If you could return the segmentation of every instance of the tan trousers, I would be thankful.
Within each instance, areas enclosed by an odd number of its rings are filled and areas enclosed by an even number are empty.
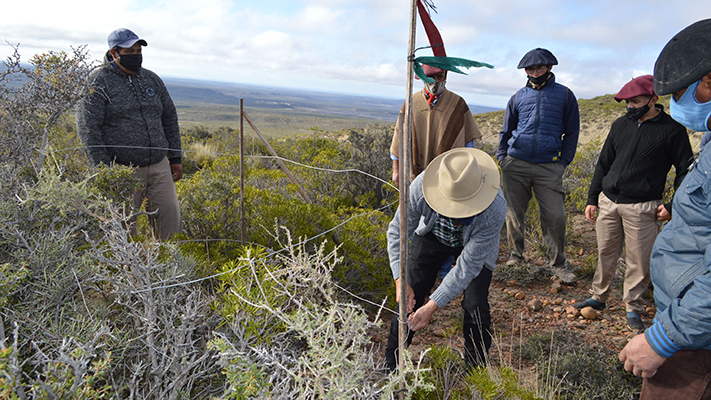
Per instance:
[[[661,200],[628,204],[615,204],[601,192],[598,204],[599,209],[596,224],[596,230],[598,249],[598,265],[592,283],[592,298],[603,303],[607,300],[611,286],[622,250],[623,243],[626,249],[625,258],[627,266],[624,279],[623,296],[627,312],[644,312],[644,306],[641,298],[650,281],[649,266],[651,250],[662,223],[656,220],[656,209],[661,204]]]
[[[134,194],[134,203],[138,209],[140,207],[144,199],[147,199],[146,206],[146,212],[152,212],[156,211],[156,215],[149,215],[149,221],[154,233],[155,237],[164,240],[168,239],[181,230],[181,215],[175,186],[172,176],[172,172],[167,157],[158,163],[137,169],[136,176],[144,182],[144,188]],[[132,234],[136,234],[135,220],[131,230]]]

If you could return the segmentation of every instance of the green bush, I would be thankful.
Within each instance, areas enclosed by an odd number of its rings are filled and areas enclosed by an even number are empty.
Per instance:
[[[574,332],[560,330],[550,334],[537,334],[525,339],[524,343],[516,350],[524,359],[528,359],[536,363],[539,374],[539,380],[544,383],[559,382],[557,388],[560,398],[569,399],[635,399],[641,387],[641,381],[625,372],[614,351],[582,341]]]

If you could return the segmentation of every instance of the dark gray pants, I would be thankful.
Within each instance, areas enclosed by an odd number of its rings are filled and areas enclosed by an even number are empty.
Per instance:
[[[559,163],[532,163],[508,155],[501,163],[502,177],[502,188],[507,204],[506,224],[511,257],[523,260],[525,215],[533,192],[539,205],[541,228],[547,250],[547,256],[552,267],[562,267],[565,262],[564,252],[566,229],[566,219],[564,205],[565,195],[563,189],[562,179],[565,168]]]
[[[491,344],[490,326],[491,322],[490,306],[488,300],[489,289],[492,278],[492,271],[484,267],[480,273],[467,287],[464,291],[464,295],[461,305],[464,311],[463,326],[463,333],[465,341],[465,361],[468,368],[484,364],[486,360],[486,355]],[[454,248],[441,244],[431,232],[425,236],[413,235],[412,243],[408,260],[408,282],[415,294],[415,310],[424,305],[426,299],[434,285],[439,271],[444,261],[450,256],[458,257],[462,250],[462,246]],[[399,343],[398,330],[399,324],[397,314],[392,318],[389,337],[385,355],[387,368],[392,371],[397,367],[397,351]],[[414,332],[410,331],[407,340],[408,346],[412,341]]]

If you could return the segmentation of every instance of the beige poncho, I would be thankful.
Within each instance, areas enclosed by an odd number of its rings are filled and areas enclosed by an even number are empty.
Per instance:
[[[411,180],[421,173],[435,157],[453,148],[463,147],[468,143],[482,136],[464,99],[458,95],[445,89],[434,107],[430,107],[423,89],[413,95],[412,112],[413,118]],[[392,140],[390,152],[399,158],[400,134],[397,127],[395,134]],[[405,111],[405,104],[402,108],[403,116]]]

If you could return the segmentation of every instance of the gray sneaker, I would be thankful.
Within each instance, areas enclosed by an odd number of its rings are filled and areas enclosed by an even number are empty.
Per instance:
[[[553,275],[558,276],[563,282],[568,283],[573,283],[577,281],[577,276],[570,270],[571,266],[567,260],[562,267],[551,267],[550,269]]]

